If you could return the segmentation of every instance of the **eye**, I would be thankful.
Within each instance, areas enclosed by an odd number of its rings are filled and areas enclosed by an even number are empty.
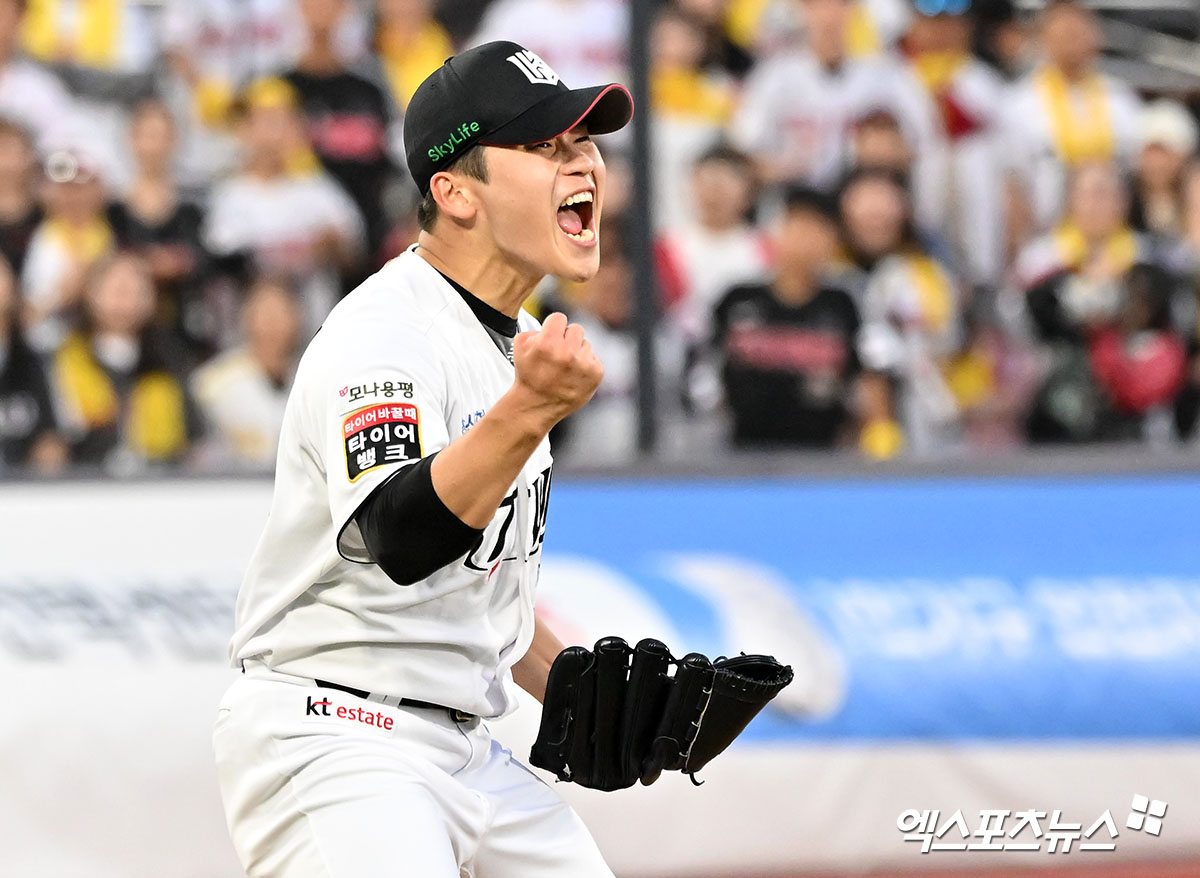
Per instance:
[[[592,139],[590,135],[582,135],[577,137],[575,141],[577,143],[587,142],[591,142]]]
[[[545,141],[537,143],[526,145],[526,149],[531,150],[539,150],[543,148],[548,148],[553,149],[554,145],[553,141]]]

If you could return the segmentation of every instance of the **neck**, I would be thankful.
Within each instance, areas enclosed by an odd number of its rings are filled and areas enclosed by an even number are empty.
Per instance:
[[[1069,83],[1076,84],[1080,82],[1089,76],[1091,72],[1091,66],[1085,63],[1084,64],[1056,65],[1057,69]]]
[[[420,18],[415,17],[410,20],[395,20],[384,23],[381,29],[385,39],[398,45],[408,45],[417,37],[422,25]]]
[[[169,174],[166,166],[160,167],[149,165],[142,165],[138,170],[134,182],[134,186],[157,186],[170,185],[171,174]]]
[[[320,74],[325,74],[335,72],[342,66],[333,45],[332,34],[322,32],[313,34],[311,38],[311,44],[307,50],[301,57],[298,63],[299,68],[303,71]]]
[[[94,214],[58,214],[55,218],[67,225],[79,229],[84,228],[95,222],[98,217]]]
[[[272,180],[285,175],[285,162],[281,159],[277,161],[271,157],[254,157],[249,160],[246,166],[246,172],[251,176],[263,180]]]
[[[843,65],[845,58],[845,53],[841,48],[835,45],[813,45],[812,50],[814,56],[822,68],[831,72],[835,72]]]
[[[807,268],[785,269],[775,277],[773,287],[777,298],[782,302],[792,305],[803,305],[815,295],[817,287],[815,275]]]
[[[454,241],[430,232],[421,232],[416,253],[437,270],[456,281],[477,297],[498,311],[510,317],[516,317],[525,301],[545,274],[515,266],[496,250],[489,252],[475,247],[468,240]],[[444,218],[440,222],[450,222]]]
[[[289,351],[270,345],[251,345],[251,354],[267,374],[270,379],[278,383],[283,382],[287,376],[289,369],[291,356]]]

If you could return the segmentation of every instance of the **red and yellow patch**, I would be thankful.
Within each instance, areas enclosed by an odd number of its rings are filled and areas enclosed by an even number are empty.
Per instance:
[[[419,408],[412,404],[384,403],[365,407],[349,414],[343,421],[342,429],[346,458],[348,480],[354,482],[365,473],[382,466],[420,459],[423,455],[420,435]]]

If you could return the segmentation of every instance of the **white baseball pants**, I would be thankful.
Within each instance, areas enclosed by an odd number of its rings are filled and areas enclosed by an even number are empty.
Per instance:
[[[214,729],[214,747],[227,820],[234,845],[249,878],[613,878],[588,831],[572,809],[494,739],[482,721],[454,722],[446,712],[429,708],[392,707],[281,674],[262,672],[240,677],[223,697]]]

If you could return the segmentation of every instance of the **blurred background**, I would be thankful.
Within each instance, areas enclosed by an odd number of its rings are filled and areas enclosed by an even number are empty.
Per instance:
[[[208,742],[239,578],[266,516],[280,423],[296,361],[330,307],[415,238],[417,193],[403,165],[403,107],[421,80],[458,49],[493,39],[513,39],[542,56],[570,86],[631,82],[640,109],[633,128],[601,139],[608,171],[600,274],[583,285],[547,278],[526,305],[536,315],[562,310],[584,326],[607,371],[596,399],[554,432],[557,479],[539,603],[566,642],[655,635],[682,652],[770,651],[797,667],[798,680],[693,789],[682,777],[610,796],[565,788],[622,878],[906,874],[1200,877],[1200,589],[1194,525],[1200,492],[1200,2],[1169,0],[0,0],[0,664],[8,707],[0,711],[0,840],[11,876],[237,876],[217,797]],[[536,708],[504,720],[498,732],[521,756],[536,730]],[[1049,853],[1050,824],[1077,826],[1075,848]],[[983,809],[1006,811],[1003,836],[980,834]],[[1017,814],[1044,811],[1037,836]]]

